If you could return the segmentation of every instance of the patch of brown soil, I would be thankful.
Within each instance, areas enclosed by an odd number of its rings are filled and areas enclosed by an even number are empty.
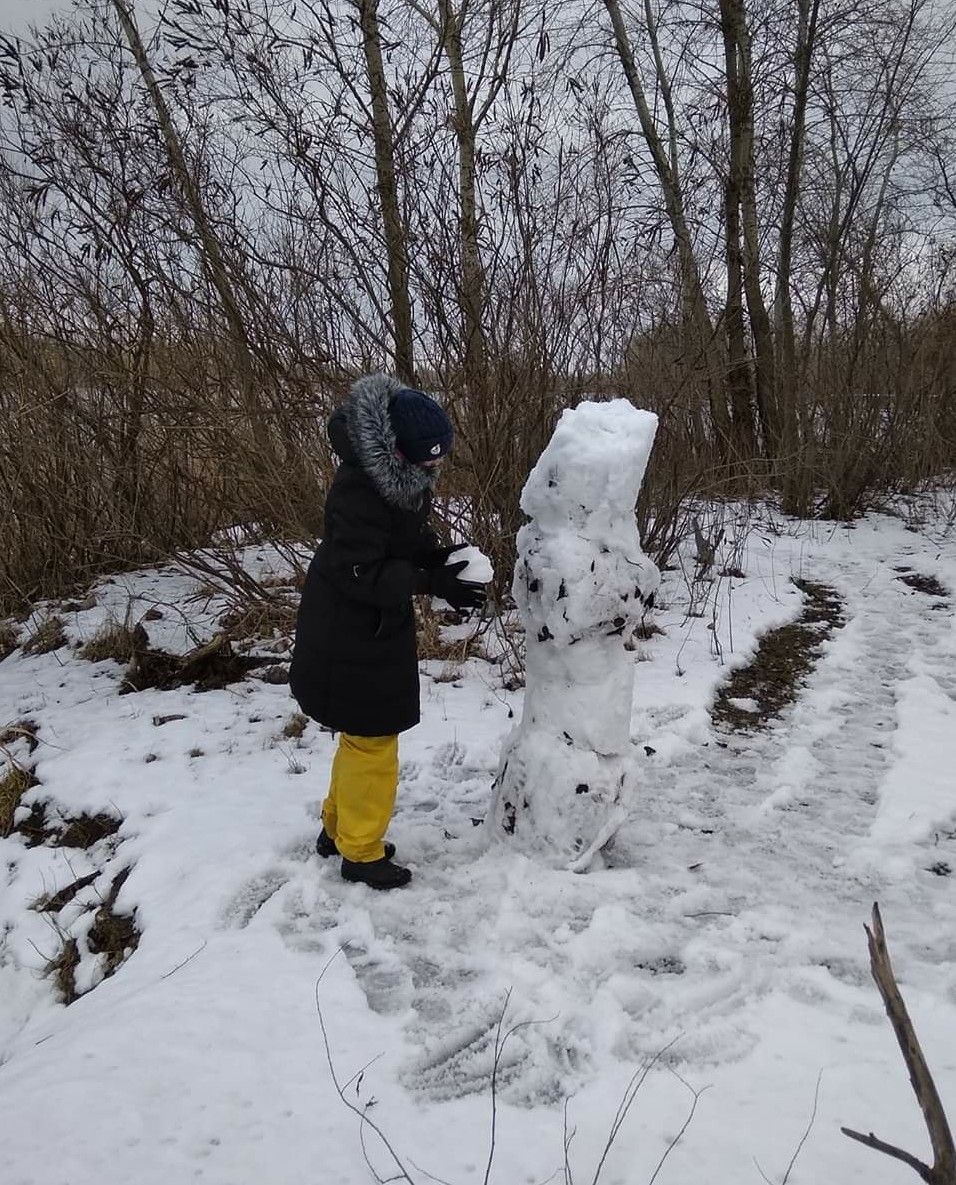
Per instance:
[[[97,911],[92,925],[87,936],[87,945],[91,952],[102,956],[103,977],[108,979],[137,948],[141,934],[136,924],[135,909],[132,914],[117,913],[115,909],[117,897],[131,870],[128,866],[120,872],[114,879],[106,899]]]
[[[121,818],[101,812],[96,814],[84,813],[51,821],[47,802],[38,801],[31,804],[29,815],[11,830],[22,836],[30,848],[44,844],[54,847],[88,849],[100,840],[116,834],[123,823]]]
[[[37,911],[54,913],[60,911],[75,898],[78,893],[95,881],[99,873],[95,872],[77,879],[70,884],[50,895],[40,899],[34,906]]]
[[[913,589],[934,598],[946,598],[949,594],[947,588],[934,576],[913,572],[909,572],[896,578]]]
[[[845,624],[840,596],[833,588],[814,582],[794,579],[794,583],[804,592],[806,599],[801,615],[793,622],[769,631],[761,637],[754,659],[745,667],[736,669],[718,691],[710,713],[714,723],[730,730],[750,731],[763,727],[795,700],[818,659],[823,644],[834,630]],[[732,700],[753,700],[757,709],[751,711],[734,704]]]
[[[237,655],[227,637],[222,633],[185,655],[175,655],[149,647],[145,630],[139,625],[134,632],[135,648],[121,688],[121,694],[153,688],[169,690],[193,685],[199,691],[217,690],[244,679],[249,671],[273,663],[273,659],[260,658]]]

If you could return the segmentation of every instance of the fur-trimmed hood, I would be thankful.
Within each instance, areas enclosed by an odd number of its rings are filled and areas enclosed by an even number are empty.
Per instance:
[[[438,471],[424,469],[408,461],[398,453],[395,433],[390,420],[388,408],[390,397],[407,386],[395,378],[384,374],[373,374],[362,377],[355,382],[345,403],[334,413],[329,422],[329,436],[336,453],[347,463],[359,464],[386,501],[400,508],[414,510],[421,506],[424,494],[433,489]]]

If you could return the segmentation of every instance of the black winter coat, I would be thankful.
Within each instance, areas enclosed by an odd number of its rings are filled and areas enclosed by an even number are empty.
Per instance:
[[[388,395],[402,384],[378,374],[358,381],[347,403],[329,421],[329,436],[341,462],[326,499],[324,537],[311,562],[300,605],[290,679],[292,692],[304,713],[331,729],[361,736],[385,736],[399,733],[419,723],[420,696],[413,594],[425,591],[427,577],[418,562],[439,544],[428,524],[434,475],[406,462],[397,453],[387,411]]]

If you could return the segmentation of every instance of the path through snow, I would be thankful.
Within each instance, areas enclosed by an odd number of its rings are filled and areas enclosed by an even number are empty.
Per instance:
[[[921,1147],[919,1119],[868,973],[862,928],[874,899],[881,901],[895,963],[945,1098],[956,1095],[956,540],[930,529],[913,533],[896,518],[874,517],[852,529],[751,530],[740,577],[720,579],[708,617],[686,617],[681,581],[670,574],[659,619],[666,630],[638,661],[633,737],[641,784],[637,808],[602,869],[582,877],[543,868],[488,840],[481,826],[499,750],[520,700],[497,689],[493,668],[473,660],[452,681],[442,664],[426,664],[423,725],[402,740],[403,776],[392,836],[417,876],[408,890],[388,895],[345,884],[312,850],[334,739],[312,726],[298,743],[280,734],[292,706],[285,689],[253,680],[217,693],[148,692],[118,697],[119,667],[82,663],[65,651],[0,663],[0,716],[38,723],[34,800],[49,799],[66,812],[110,810],[124,817],[119,833],[83,853],[0,839],[0,1178],[22,1185],[150,1185],[198,1178],[227,1185],[368,1180],[357,1142],[331,1089],[314,1015],[314,980],[338,948],[322,989],[335,1061],[347,1073],[381,1052],[361,1091],[436,1174],[462,1182],[483,1180],[489,1075],[504,1000],[508,1023],[535,1021],[510,1038],[500,1067],[502,1182],[542,1180],[559,1165],[563,1098],[576,1091],[577,1157],[593,1167],[620,1092],[636,1064],[668,1045],[667,1062],[695,1087],[715,1084],[660,1181],[720,1185],[756,1177],[752,1156],[781,1174],[806,1122],[818,1072],[825,1071],[817,1130],[790,1182],[898,1183],[909,1173],[841,1139],[840,1122]],[[746,733],[715,730],[706,708],[725,670],[716,656],[743,663],[763,630],[792,618],[801,605],[792,574],[834,586],[844,600],[845,625],[834,632],[798,701],[767,729]],[[117,907],[137,911],[141,945],[117,974],[64,1010],[39,972],[58,943],[49,918],[29,908],[41,894],[96,873],[58,920],[81,940],[98,893],[128,864]],[[662,1071],[609,1166],[608,1183],[646,1181],[687,1111],[683,1086]],[[102,586],[97,609],[76,612],[67,625],[76,640],[135,601],[164,607],[153,641],[188,649],[183,579],[155,573]],[[938,578],[948,595],[937,598],[904,585],[902,568]],[[87,953],[78,970],[81,989],[97,982],[96,961]]]

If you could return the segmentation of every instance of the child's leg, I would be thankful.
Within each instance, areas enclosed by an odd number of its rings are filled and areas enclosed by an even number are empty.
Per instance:
[[[331,794],[336,832],[331,832],[341,854],[347,860],[363,863],[382,859],[384,855],[383,838],[393,813],[398,781],[398,736],[362,737],[342,733],[333,767]],[[324,812],[325,829],[329,829],[328,799]]]
[[[343,759],[343,745],[345,738],[345,734],[340,734],[339,743],[332,765],[329,789],[322,808],[322,819],[325,832],[334,842],[337,834],[338,820],[338,809],[337,805],[338,791],[338,786]]]

